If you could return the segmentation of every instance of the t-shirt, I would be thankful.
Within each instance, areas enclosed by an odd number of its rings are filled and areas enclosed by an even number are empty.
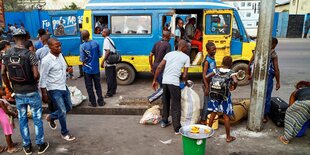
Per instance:
[[[98,42],[91,40],[87,42],[82,43],[80,47],[80,61],[84,63],[83,70],[85,72],[88,74],[96,74],[100,72],[99,67],[99,58],[102,57],[102,53],[100,50]]]
[[[163,84],[173,84],[171,85],[179,86],[180,84],[180,78],[183,66],[184,67],[190,67],[190,60],[189,56],[184,53],[180,51],[172,51],[174,52],[169,52],[169,53],[165,55],[164,60],[166,60],[166,63],[163,76]]]
[[[21,94],[30,93],[34,92],[38,90],[38,88],[36,84],[38,82],[31,82],[17,83],[11,80],[13,89],[16,94]],[[37,66],[38,64],[38,59],[36,57],[35,53],[31,52],[28,52],[28,59],[30,64],[28,65],[33,66]],[[13,47],[6,52],[5,57],[10,57],[11,54],[12,56],[12,52],[21,52],[28,49],[25,49]],[[3,63],[3,64],[7,65],[9,63],[4,60]],[[29,74],[33,74],[32,72]]]
[[[161,62],[166,54],[171,51],[171,47],[168,41],[163,40],[158,42],[154,45],[154,46],[152,50],[152,54],[153,53],[155,58],[153,66],[153,70],[155,71],[158,66]]]
[[[115,44],[111,38],[110,37],[106,37],[104,40],[103,47],[103,55],[105,55],[105,50],[110,50],[110,52],[115,53],[116,51],[116,49],[112,46],[114,45],[115,47]],[[109,67],[110,66],[116,66],[116,64],[107,64],[105,61],[105,66]]]
[[[301,101],[306,100],[310,100],[310,87],[302,87],[304,88],[300,88],[299,91],[298,89],[295,96],[296,100]]]
[[[35,42],[34,45],[35,49],[37,50],[43,47],[44,45],[41,40],[39,40]]]
[[[177,37],[181,37],[181,33],[180,29],[176,29],[175,32],[175,36]]]

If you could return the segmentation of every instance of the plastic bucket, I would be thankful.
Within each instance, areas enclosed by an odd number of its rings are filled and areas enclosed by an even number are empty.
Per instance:
[[[214,133],[214,130],[208,126],[195,124],[194,125],[190,125],[182,127],[180,130],[180,132],[182,135],[183,149],[184,155],[205,155],[206,149],[206,138],[207,138],[211,137]],[[196,127],[199,128],[199,132],[197,133],[192,133],[192,127]],[[204,131],[206,130],[210,131],[207,133]]]
[[[217,130],[219,125],[218,115],[215,116],[217,117],[215,117],[212,125],[212,129]],[[209,114],[207,120],[207,125],[209,122],[209,120],[211,116],[211,114]]]

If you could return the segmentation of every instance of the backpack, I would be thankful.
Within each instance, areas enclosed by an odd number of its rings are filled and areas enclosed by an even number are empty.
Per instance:
[[[20,83],[35,83],[34,76],[33,78],[32,66],[31,66],[29,58],[30,50],[26,49],[25,49],[12,48],[8,50],[6,55],[4,57],[4,61],[8,71],[9,77],[11,82]]]
[[[216,69],[216,73],[215,74],[212,78],[210,84],[210,91],[209,95],[211,100],[226,100],[229,95],[229,90],[231,79],[231,77],[230,77],[233,72],[233,71],[226,72],[222,72],[218,69]]]

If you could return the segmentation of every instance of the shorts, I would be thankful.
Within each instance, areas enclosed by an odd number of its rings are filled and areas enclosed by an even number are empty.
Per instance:
[[[208,106],[208,111],[215,112],[221,112],[229,116],[233,116],[234,115],[233,110],[231,98],[231,96],[229,95],[226,100],[219,100],[209,99]]]

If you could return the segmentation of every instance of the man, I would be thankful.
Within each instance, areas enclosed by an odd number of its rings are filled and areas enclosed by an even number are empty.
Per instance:
[[[38,30],[39,40],[34,43],[35,49],[36,50],[37,50],[43,47],[44,45],[42,41],[42,36],[46,34],[46,31],[42,28],[41,28]]]
[[[175,32],[175,49],[178,49],[178,42],[182,39],[184,39],[184,31],[185,31],[183,27],[183,20],[180,18],[178,18],[177,22],[177,26]]]
[[[305,22],[305,26],[304,37],[302,38],[307,38],[308,33],[310,28],[310,18],[307,18],[309,19]]]
[[[155,72],[158,66],[163,59],[166,54],[171,51],[171,47],[169,42],[170,38],[170,32],[168,31],[163,31],[163,36],[162,40],[157,42],[154,46],[151,52],[149,57],[149,61],[151,69],[152,74],[155,74]],[[163,92],[162,87],[162,79],[163,73],[161,72],[157,79],[157,81],[160,85],[160,89],[156,90],[152,95],[148,97],[148,99],[150,103],[156,100],[161,96]],[[153,55],[155,59],[154,62],[153,64]]]
[[[41,119],[42,115],[42,104],[38,90],[37,86],[37,82],[39,78],[38,66],[38,61],[34,53],[30,52],[29,50],[24,47],[26,39],[26,32],[21,29],[17,29],[13,34],[16,46],[12,48],[7,51],[3,61],[2,70],[2,74],[3,80],[8,89],[11,93],[15,92],[15,99],[18,112],[18,116],[20,125],[20,130],[23,141],[23,149],[26,155],[32,154],[32,147],[28,125],[27,110],[27,106],[29,105],[31,109],[35,128],[36,139],[36,143],[39,147],[38,154],[41,154],[45,152],[49,146],[49,142],[44,142],[44,132],[43,123]],[[23,60],[17,64],[16,58],[16,54],[18,54],[18,60]],[[16,72],[21,72],[22,70],[25,74],[19,74]],[[13,89],[10,87],[12,82]]]
[[[188,24],[186,24],[185,31],[185,35],[184,37],[186,41],[191,42],[193,40],[195,33],[196,28],[195,27],[196,19],[194,18],[190,18]]]
[[[56,39],[52,38],[48,40],[48,45],[50,49],[50,53],[45,56],[42,61],[40,73],[42,75],[40,79],[40,86],[42,93],[42,99],[46,104],[48,101],[48,95],[50,96],[52,103],[56,104],[57,110],[46,117],[49,124],[52,129],[56,129],[54,120],[58,119],[61,127],[61,136],[64,140],[68,141],[72,141],[76,139],[75,137],[70,134],[67,128],[66,117],[66,113],[72,109],[72,104],[71,100],[70,93],[66,85],[66,72],[73,69],[71,68],[67,69],[67,65],[61,52],[61,43]]]
[[[102,90],[100,80],[99,59],[101,56],[102,58],[102,53],[99,48],[99,44],[95,41],[89,39],[90,33],[86,30],[81,31],[82,36],[82,40],[85,42],[81,44],[80,49],[80,60],[83,64],[83,71],[85,72],[85,76],[84,78],[87,91],[89,98],[89,100],[91,104],[88,106],[96,107],[96,100],[93,89],[93,82],[95,87],[98,100],[97,101],[97,102],[99,106],[104,106],[105,104],[102,94]]]
[[[108,88],[106,95],[104,96],[105,98],[114,97],[112,96],[116,94],[117,87],[116,74],[116,64],[108,64],[106,61],[111,53],[116,52],[116,48],[114,43],[112,39],[108,36],[110,35],[110,30],[106,28],[104,28],[102,32],[102,36],[105,38],[104,41],[103,48],[105,52],[105,55],[101,65],[102,68],[105,68],[106,79],[107,85],[107,90]]]
[[[155,73],[152,86],[156,90],[158,83],[156,80],[164,67],[163,79],[162,83],[163,83],[163,112],[162,116],[161,127],[164,128],[172,124],[168,120],[170,108],[170,102],[171,104],[172,120],[175,134],[179,134],[179,130],[181,127],[180,121],[181,113],[181,90],[179,86],[180,84],[180,80],[182,68],[184,67],[183,79],[186,83],[187,77],[188,67],[190,67],[190,60],[189,56],[185,54],[188,50],[188,43],[184,40],[180,40],[179,45],[177,51],[170,52],[167,54],[159,65]]]
[[[50,50],[47,44],[48,40],[50,39],[50,35],[43,35],[41,38],[42,44],[43,42],[43,47],[39,49],[36,51],[36,55],[37,57],[40,62],[40,64],[42,63],[42,59],[49,53],[50,53]]]
[[[98,27],[101,29],[99,30],[103,30],[103,29],[108,27],[107,23],[104,23],[104,21],[103,17],[100,17],[98,21],[96,22],[95,27],[95,28]]]

